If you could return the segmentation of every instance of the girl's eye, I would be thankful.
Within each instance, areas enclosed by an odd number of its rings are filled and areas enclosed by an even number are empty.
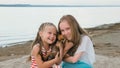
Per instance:
[[[54,34],[55,36],[57,35],[55,34]]]
[[[47,32],[50,34],[51,34],[51,32]]]
[[[61,32],[64,32],[64,30],[61,30]]]
[[[66,28],[66,30],[69,30],[71,28]]]

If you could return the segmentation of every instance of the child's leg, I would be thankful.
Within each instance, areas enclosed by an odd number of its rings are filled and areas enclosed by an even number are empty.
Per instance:
[[[93,67],[83,62],[79,61],[75,63],[71,63],[63,62],[62,67],[63,68],[93,68]]]

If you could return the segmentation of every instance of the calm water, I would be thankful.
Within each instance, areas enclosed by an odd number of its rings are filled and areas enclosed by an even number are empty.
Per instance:
[[[62,16],[67,14],[71,14],[76,18],[80,25],[84,28],[93,27],[103,24],[113,23],[120,22],[120,7],[0,7],[0,46],[5,46],[11,43],[19,42],[24,41],[33,40],[35,38],[36,34],[37,31],[41,23],[46,22],[51,22],[55,24],[57,26],[59,20]]]
[[[3,47],[7,45],[15,44],[16,42],[19,43],[30,40],[33,40],[35,35],[36,34],[26,34],[28,33],[22,34],[18,34],[12,33],[14,34],[10,33],[12,34],[8,33],[3,33],[5,34],[1,34],[0,37],[0,46],[4,46]]]

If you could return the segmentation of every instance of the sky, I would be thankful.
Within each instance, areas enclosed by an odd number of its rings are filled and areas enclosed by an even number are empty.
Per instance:
[[[120,5],[120,0],[0,0],[0,4],[21,4],[19,3],[26,4],[69,4],[72,5],[70,4],[75,5]]]

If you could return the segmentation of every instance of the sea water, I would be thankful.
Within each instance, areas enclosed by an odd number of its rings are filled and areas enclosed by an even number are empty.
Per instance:
[[[32,40],[35,38],[35,34],[30,34],[24,33],[24,34],[10,33],[1,33],[0,36],[0,47],[10,46],[13,45],[17,44],[21,44],[27,41]],[[18,31],[18,33],[19,33],[19,32]]]
[[[24,41],[34,40],[38,31],[39,26],[44,22],[51,22],[55,24],[57,28],[59,20],[63,15],[69,14],[74,16],[77,20],[81,27],[85,28],[94,27],[98,25],[112,23],[120,22],[120,7],[0,7],[0,46],[5,47],[3,46],[8,46],[17,42],[18,43],[20,43]]]

